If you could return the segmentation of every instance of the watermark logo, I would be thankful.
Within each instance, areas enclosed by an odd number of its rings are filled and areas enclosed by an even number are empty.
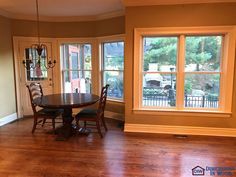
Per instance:
[[[195,176],[202,176],[206,175],[215,176],[233,176],[234,174],[235,171],[236,173],[236,168],[231,166],[232,167],[224,167],[214,166],[216,167],[207,166],[204,168],[200,166],[197,166],[192,169],[192,175]]]
[[[200,166],[197,166],[193,168],[192,171],[192,175],[195,176],[204,176],[205,174],[205,169]]]
[[[234,170],[235,172],[235,167],[212,167],[206,166],[206,172],[207,170],[210,174],[210,176],[233,176]]]

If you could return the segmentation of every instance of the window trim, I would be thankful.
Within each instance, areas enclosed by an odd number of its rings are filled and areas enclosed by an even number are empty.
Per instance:
[[[60,92],[63,92],[64,88],[64,84],[63,72],[68,71],[63,69],[63,63],[61,51],[60,49],[61,45],[66,44],[90,44],[91,46],[91,51],[92,65],[91,70],[87,70],[90,71],[91,72],[91,76],[92,88],[91,93],[96,94],[98,95],[99,93],[97,87],[97,79],[96,68],[97,64],[96,53],[97,50],[95,49],[97,48],[96,44],[96,40],[93,38],[57,38],[58,54],[58,55],[60,58],[60,78],[59,76],[60,82]],[[80,71],[81,69],[80,70],[76,70],[76,71]],[[86,70],[82,70],[85,71],[87,71]]]
[[[187,112],[218,113],[223,113],[230,114],[232,107],[233,81],[234,70],[235,50],[235,44],[236,26],[214,26],[212,27],[171,27],[149,28],[134,28],[134,66],[133,95],[133,109],[134,113],[141,112],[145,112],[145,113],[149,111],[158,113],[160,110],[166,112],[171,112],[175,113],[178,112],[183,113]],[[223,49],[224,53],[223,53],[221,61],[222,69],[222,75],[220,87],[221,102],[218,104],[223,105],[217,109],[212,110],[210,109],[188,108],[177,106],[182,104],[182,99],[177,99],[176,106],[175,108],[159,108],[159,107],[155,109],[142,106],[142,77],[143,73],[142,69],[143,41],[143,37],[150,36],[179,36],[179,40],[177,57],[177,61],[176,66],[181,69],[177,72],[176,78],[178,81],[176,84],[176,89],[181,90],[177,93],[176,97],[184,97],[184,88],[183,90],[184,82],[184,65],[185,45],[185,35],[220,35],[218,34],[224,35]]]
[[[100,89],[103,85],[104,77],[103,79],[104,69],[104,64],[103,55],[104,51],[103,44],[105,43],[120,42],[124,42],[124,66],[125,64],[125,40],[124,35],[114,35],[112,36],[100,37],[96,38],[98,39],[99,51],[99,58],[100,68],[99,66],[100,74],[100,87],[99,87]],[[107,98],[108,101],[115,102],[123,103],[125,99],[125,84],[124,86],[125,80],[125,68],[122,70],[104,70],[107,71],[112,71],[119,72],[123,72],[123,91],[124,89],[123,97],[124,98],[120,99],[108,97]]]

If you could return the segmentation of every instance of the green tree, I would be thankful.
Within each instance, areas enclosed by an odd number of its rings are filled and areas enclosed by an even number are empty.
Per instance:
[[[144,45],[144,71],[147,71],[149,66],[149,63],[158,63],[159,66],[164,65],[175,65],[176,63],[177,44],[177,37],[156,37],[154,38],[146,38],[145,40],[147,44],[148,45]]]
[[[220,60],[221,46],[221,40],[222,42],[221,36],[193,36],[189,37],[186,37],[186,52],[185,57],[186,65],[192,64],[196,64],[196,71],[206,70],[215,70],[219,69],[220,63],[219,65]]]

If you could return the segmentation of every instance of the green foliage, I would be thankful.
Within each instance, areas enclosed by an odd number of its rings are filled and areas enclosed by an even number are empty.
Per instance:
[[[152,88],[143,88],[143,95],[150,95],[154,96],[152,95],[161,96],[167,96],[167,95],[162,89]]]
[[[192,82],[189,80],[185,80],[185,94],[191,94],[192,90]]]
[[[208,94],[207,97],[208,100],[213,101],[218,101],[218,96],[219,98],[218,94]]]
[[[150,45],[146,52],[144,54],[144,70],[147,71],[149,66],[149,63],[157,63],[161,65],[175,65],[176,63],[177,44],[177,37],[160,37],[156,38],[148,38],[145,40],[150,41],[151,41]]]
[[[212,69],[214,70],[219,69],[220,63],[220,57],[221,49],[222,37],[220,36],[196,36],[192,37],[187,37],[186,40],[186,55],[185,53],[186,60],[186,64],[196,64],[196,71],[200,71],[200,65],[202,68],[202,70],[207,70]]]
[[[222,36],[192,36],[190,37],[186,37],[186,53],[185,55],[186,65],[192,64],[196,64],[197,66],[196,70],[199,71],[201,66],[205,71],[211,69],[215,70],[219,69],[220,63],[221,52]],[[144,70],[147,71],[149,63],[158,63],[160,67],[160,65],[176,65],[176,60],[178,37],[154,37],[156,38],[146,37],[145,40],[144,50]]]
[[[109,88],[109,94],[116,94],[115,97],[123,97],[123,74],[119,74],[118,76],[115,75],[114,77],[113,73],[114,75],[113,71],[106,71],[108,72],[104,72],[105,76],[104,79],[105,77],[105,83],[110,85]]]
[[[176,106],[176,100],[175,99],[171,99],[169,102],[169,105],[173,107],[174,106]]]
[[[123,64],[124,66],[124,57],[122,56],[111,56],[113,57],[106,58],[105,61],[105,66],[111,69],[111,68],[116,69],[122,69],[124,68]]]
[[[91,69],[91,56],[86,56],[84,60],[85,60],[84,67],[86,69]]]

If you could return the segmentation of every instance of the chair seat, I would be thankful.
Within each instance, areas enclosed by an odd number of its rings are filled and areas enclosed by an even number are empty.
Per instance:
[[[76,115],[75,117],[78,119],[83,118],[91,118],[91,119],[96,117],[97,115],[97,110],[96,109],[86,108],[82,110],[77,114]]]
[[[42,108],[44,109],[40,109],[37,113],[37,114],[45,116],[50,116],[55,117],[63,113],[63,109],[52,109]]]

